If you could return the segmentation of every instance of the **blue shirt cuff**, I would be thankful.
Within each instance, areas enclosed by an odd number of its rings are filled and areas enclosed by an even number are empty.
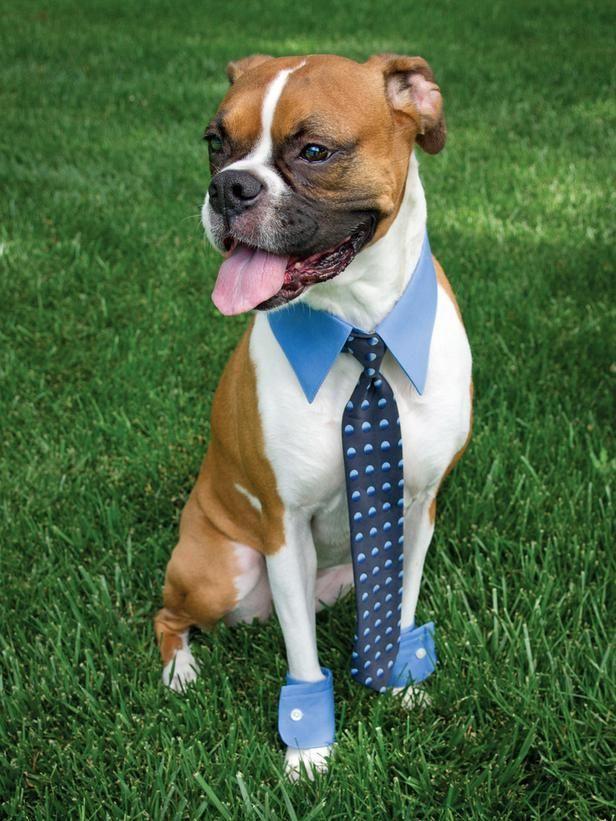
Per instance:
[[[329,669],[321,668],[325,678],[317,682],[302,682],[287,675],[285,685],[281,688],[279,706],[278,729],[282,739],[288,747],[306,749],[332,745],[335,737],[334,701],[333,690],[333,676]]]
[[[398,654],[388,682],[388,687],[405,687],[410,684],[418,683],[426,679],[434,672],[437,662],[434,640],[434,622],[429,622],[417,628],[413,625],[401,632]]]

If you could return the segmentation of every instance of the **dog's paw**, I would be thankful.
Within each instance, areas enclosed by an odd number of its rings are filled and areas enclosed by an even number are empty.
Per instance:
[[[332,746],[324,746],[322,747],[306,749],[287,748],[285,756],[285,773],[292,782],[297,782],[301,777],[306,777],[312,782],[318,774],[326,772],[328,768],[328,760],[332,751]]]
[[[197,679],[199,671],[199,665],[188,648],[182,648],[176,652],[175,657],[163,668],[162,679],[164,684],[175,692],[182,693],[192,683]]]
[[[417,710],[422,710],[431,705],[432,699],[420,684],[415,686],[409,686],[405,688],[393,688],[393,694],[398,697],[401,705],[406,711]]]

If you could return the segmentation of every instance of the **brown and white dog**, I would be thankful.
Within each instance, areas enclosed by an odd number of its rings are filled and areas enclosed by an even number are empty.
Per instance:
[[[230,87],[207,131],[213,179],[201,213],[208,239],[226,256],[212,297],[223,314],[257,311],[223,373],[213,403],[210,446],[196,484],[181,515],[180,538],[167,567],[163,607],[154,619],[167,685],[179,691],[196,678],[199,668],[187,644],[188,629],[194,625],[207,631],[223,618],[227,623],[268,619],[274,606],[283,631],[290,676],[307,682],[322,679],[315,634],[315,610],[336,600],[353,586],[345,479],[340,431],[342,412],[356,384],[360,366],[352,357],[338,357],[312,404],[308,402],[271,329],[266,313],[297,298],[369,332],[389,313],[404,290],[418,260],[426,229],[426,204],[414,151],[415,143],[431,154],[441,150],[446,139],[441,94],[428,65],[422,58],[377,54],[362,64],[329,54],[275,59],[260,54],[229,64]],[[437,491],[469,441],[472,409],[471,354],[456,299],[437,262],[438,298],[425,390],[420,396],[388,354],[381,367],[397,398],[405,457],[405,527],[402,629],[413,624],[425,556],[434,530]],[[291,775],[303,764],[323,769],[330,748],[288,749],[286,760]]]

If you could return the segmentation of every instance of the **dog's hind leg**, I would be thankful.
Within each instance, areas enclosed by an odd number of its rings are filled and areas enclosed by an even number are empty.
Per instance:
[[[191,621],[164,606],[156,615],[154,625],[163,664],[163,682],[172,689],[179,692],[195,679],[198,673],[198,665],[191,652],[188,643],[188,634]]]
[[[167,567],[163,592],[164,606],[155,617],[154,625],[164,667],[163,682],[175,690],[181,690],[197,677],[198,666],[188,646],[188,630],[192,625],[204,630],[212,629],[218,621],[240,609],[242,618],[250,615],[240,606],[245,599],[250,606],[254,587],[261,591],[264,572],[262,555],[251,549],[235,543],[216,530],[193,494],[189,499],[182,515],[179,541],[174,550]],[[267,596],[259,595],[253,605],[253,617],[264,617],[267,613]]]
[[[316,602],[316,613],[325,607],[333,605],[347,594],[354,587],[353,568],[351,563],[341,565],[337,565],[317,571],[315,600]]]

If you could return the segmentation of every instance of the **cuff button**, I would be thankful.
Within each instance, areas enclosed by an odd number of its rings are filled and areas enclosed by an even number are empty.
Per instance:
[[[426,655],[426,651],[424,648],[420,648],[416,651],[416,655],[415,653],[417,659],[423,659]]]
[[[301,709],[296,708],[291,711],[290,716],[293,721],[300,721],[303,717],[303,713]]]

